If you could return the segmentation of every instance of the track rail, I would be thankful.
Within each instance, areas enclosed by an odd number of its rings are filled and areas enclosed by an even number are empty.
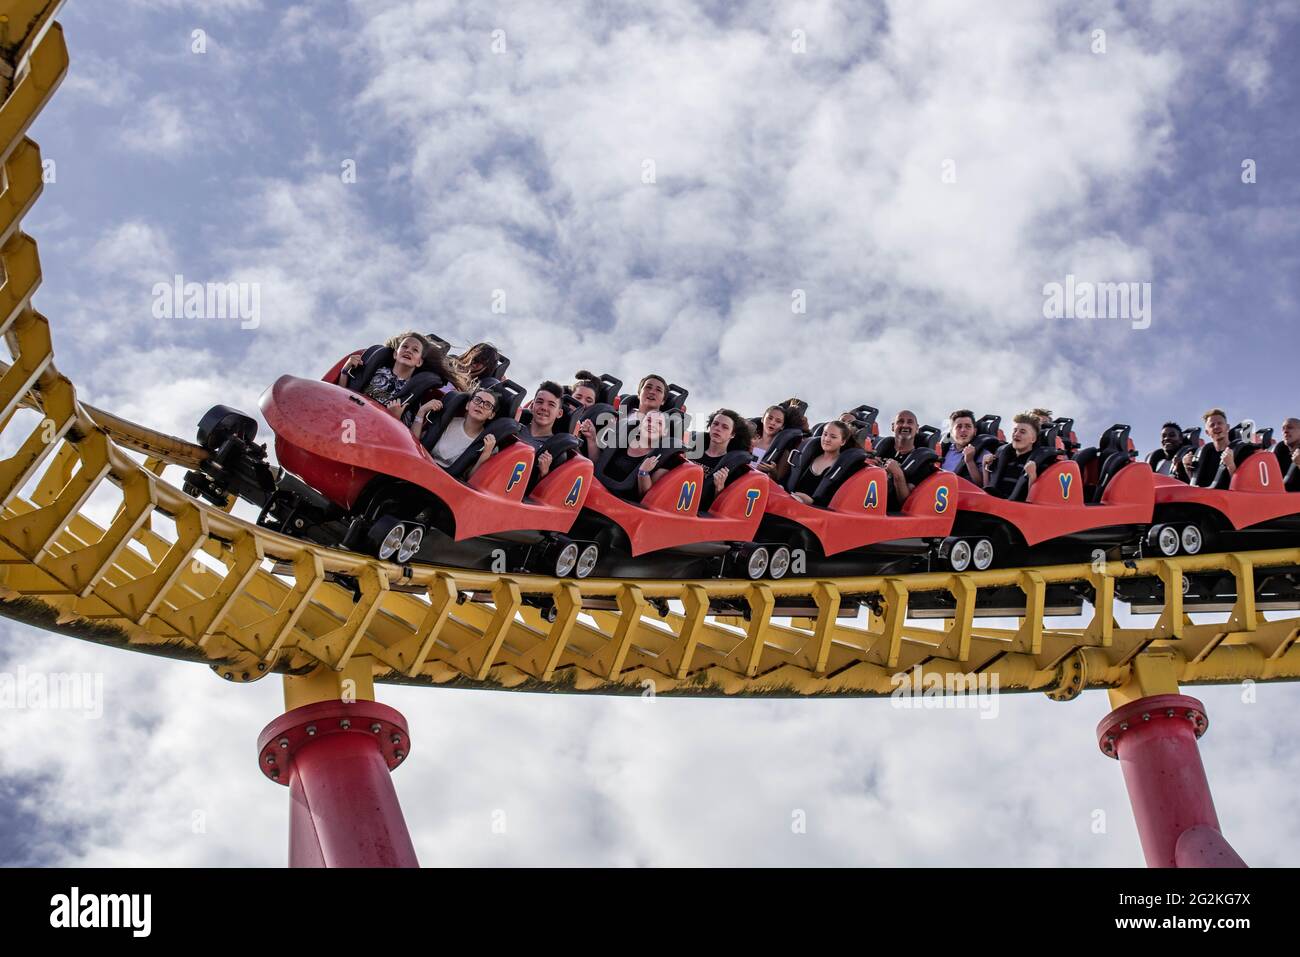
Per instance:
[[[1254,577],[1259,569],[1300,564],[1300,549],[970,573],[769,582],[715,581],[581,581],[498,575],[427,566],[406,568],[280,536],[191,498],[166,479],[168,468],[191,468],[204,453],[194,445],[80,404],[72,382],[55,367],[49,320],[30,305],[41,278],[37,245],[19,226],[42,190],[40,148],[24,134],[66,73],[69,56],[55,15],[61,0],[0,0],[0,137],[5,183],[0,198],[0,326],[14,361],[0,373],[0,433],[14,453],[0,463],[0,614],[84,639],[210,665],[228,680],[249,681],[270,673],[367,672],[378,681],[542,691],[733,695],[890,695],[904,671],[917,686],[953,689],[953,675],[995,677],[1001,691],[1041,691],[1065,701],[1088,688],[1121,688],[1150,666],[1183,684],[1300,680],[1299,618],[1268,622],[1254,605]],[[1239,599],[1221,624],[1194,624],[1182,609],[1182,574],[1219,569],[1235,577]],[[1116,580],[1153,575],[1165,582],[1163,611],[1148,628],[1120,628],[1113,617]],[[1043,615],[1047,585],[1074,582],[1095,588],[1096,606],[1075,628],[1047,627]],[[974,619],[980,592],[1011,585],[1025,593],[1026,611],[1015,628],[986,628]],[[946,590],[955,602],[954,618],[939,627],[921,627],[907,618],[910,595]],[[105,528],[86,515],[91,496],[104,490],[116,495],[117,509]],[[872,599],[880,612],[848,620],[839,611]],[[739,602],[740,617],[713,614],[724,601]]]

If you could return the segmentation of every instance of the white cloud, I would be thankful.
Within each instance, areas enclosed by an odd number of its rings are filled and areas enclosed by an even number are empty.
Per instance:
[[[360,78],[350,102],[301,94],[319,137],[293,144],[289,173],[223,156],[229,201],[209,216],[177,224],[175,198],[141,196],[138,215],[85,227],[85,271],[46,279],[60,364],[88,401],[178,435],[217,401],[255,411],[256,395],[282,371],[318,375],[349,347],[376,341],[395,328],[432,328],[461,344],[496,339],[526,384],[584,366],[630,379],[651,368],[690,387],[697,412],[725,403],[749,412],[794,392],[814,401],[814,416],[864,402],[913,407],[932,418],[959,404],[1006,412],[1032,403],[1090,418],[1097,430],[1133,405],[1135,396],[1168,392],[1196,346],[1171,342],[1156,369],[1123,360],[1127,341],[1041,320],[1041,285],[1070,273],[1139,279],[1181,242],[1198,264],[1216,260],[1206,220],[1186,214],[1128,234],[1116,233],[1110,220],[1148,196],[1171,151],[1171,107],[1192,93],[1206,56],[1248,90],[1267,91],[1268,45],[1251,47],[1238,67],[1208,52],[1205,38],[1248,20],[1231,5],[1156,4],[1152,32],[1115,3],[1091,3],[1059,20],[1039,5],[1012,5],[993,16],[969,5],[806,3],[730,7],[709,17],[685,1],[644,9],[511,6],[465,10],[446,3],[353,4],[346,35],[329,66]],[[384,688],[380,697],[406,712],[416,741],[412,758],[395,777],[424,863],[1140,863],[1119,769],[1096,752],[1091,727],[1108,708],[1099,694],[1065,706],[1036,695],[1002,701],[1002,717],[982,722],[971,712],[896,712],[880,701],[657,701]],[[74,716],[17,714],[0,742],[0,769],[39,796],[28,806],[53,834],[83,829],[61,852],[70,863],[282,864],[288,796],[259,776],[249,754],[257,732],[281,707],[277,678],[247,687],[222,686],[204,669],[41,636],[6,643],[28,667],[105,672],[113,705],[101,723]],[[1296,688],[1260,688],[1260,704],[1241,706],[1233,689],[1198,689],[1216,725],[1202,744],[1227,835],[1253,864],[1281,863],[1300,840],[1295,826],[1251,811],[1261,786],[1277,791],[1296,776],[1296,758],[1269,731],[1295,710]],[[121,135],[133,162],[143,153],[211,175],[205,148],[233,123],[259,125],[258,103],[247,97],[217,101],[199,78],[153,95],[122,119]],[[194,281],[258,281],[262,289],[262,325],[158,322],[148,314],[148,289],[179,271]],[[314,7],[290,8],[268,32],[287,63],[303,62],[343,37]],[[139,11],[212,11],[229,19],[258,5],[230,0],[217,9],[180,0],[136,0]],[[93,85],[118,61],[106,60],[73,89],[113,106],[122,91]],[[358,159],[358,183],[341,183],[339,150]],[[1103,58],[1088,50],[1093,22],[1109,30]],[[790,833],[791,811],[808,812],[808,834]],[[808,311],[790,313],[791,289],[806,293]],[[507,52],[491,53],[492,29],[505,29]],[[805,31],[808,53],[792,53],[790,31]],[[507,291],[507,313],[490,309],[494,289]],[[506,835],[492,834],[493,810],[505,810]],[[1089,830],[1095,809],[1106,811],[1104,836]],[[207,832],[194,835],[190,818],[206,811]],[[1281,235],[1285,215],[1262,221]]]

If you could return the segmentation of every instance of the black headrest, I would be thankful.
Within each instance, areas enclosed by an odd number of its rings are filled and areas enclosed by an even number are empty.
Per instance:
[[[422,443],[427,450],[431,450],[435,446],[450,422],[455,418],[464,416],[466,408],[471,397],[469,393],[454,392],[444,396],[442,409],[435,413],[430,413],[426,415],[427,425],[422,436]]]
[[[929,449],[933,451],[938,444],[941,430],[936,427],[928,425],[922,425],[918,427],[915,442],[916,447]]]
[[[432,450],[451,421],[466,414],[467,407],[472,395],[468,393],[449,393],[443,400],[444,406],[438,413],[431,415],[429,423],[422,437],[422,443],[426,449]],[[500,440],[515,436],[522,427],[515,417],[514,412],[506,409],[506,398],[499,396],[496,414],[486,425],[484,434],[492,434]],[[476,442],[469,447],[481,449],[481,442]],[[509,444],[501,440],[500,445]]]
[[[820,452],[820,437],[815,434],[802,440],[792,458],[790,470],[786,477],[785,488],[791,492],[796,490],[800,479],[812,461]]]
[[[761,460],[764,463],[778,463],[791,450],[797,447],[804,437],[802,431],[797,428],[788,428],[778,432]]]
[[[347,373],[346,388],[359,393],[364,391],[378,369],[393,366],[395,358],[395,350],[380,343],[367,348],[362,354],[363,364]],[[406,400],[411,397],[418,397],[433,389],[441,387],[446,383],[433,366],[426,362],[417,369],[402,389],[395,395],[396,399]]]
[[[1113,477],[1117,473],[1131,461],[1126,450],[1116,450],[1110,452],[1103,462],[1098,475],[1097,485],[1091,494],[1090,501],[1095,503],[1100,502],[1106,486]]]
[[[1071,454],[1080,448],[1080,444],[1074,431],[1074,419],[1069,417],[1059,417],[1054,420],[1053,425],[1062,441],[1066,454]]]
[[[879,411],[876,407],[864,404],[848,410],[855,420],[855,425],[859,430],[866,429],[870,435],[875,435],[879,431],[875,428]]]
[[[975,423],[977,435],[988,435],[996,437],[1001,424],[1001,416],[990,414],[980,417]]]
[[[1108,453],[1114,451],[1122,451],[1129,455],[1129,440],[1132,428],[1128,425],[1118,423],[1111,426],[1103,433],[1098,442],[1097,446],[1103,458]]]
[[[480,435],[475,438],[461,455],[447,467],[446,471],[455,478],[460,478],[481,453],[485,436],[492,435],[496,438],[498,449],[513,442],[520,428],[520,424],[513,419],[499,417],[492,420]]]
[[[836,460],[824,475],[812,497],[815,505],[823,507],[827,506],[845,480],[866,466],[868,455],[862,448],[850,448],[840,453]],[[808,457],[809,462],[817,456],[812,455]]]
[[[599,376],[596,400],[597,403],[612,404],[623,384],[622,380],[607,373]]]
[[[492,391],[496,392],[500,398],[498,406],[498,417],[516,418],[526,393],[524,388],[512,380],[506,379],[492,387]],[[480,388],[487,387],[480,384]]]
[[[906,481],[913,486],[940,467],[940,457],[934,449],[927,447],[918,447],[902,461],[902,468]]]

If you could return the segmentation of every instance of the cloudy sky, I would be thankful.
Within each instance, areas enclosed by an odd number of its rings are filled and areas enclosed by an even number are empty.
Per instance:
[[[1269,424],[1300,410],[1293,386],[1300,191],[1295,175],[1300,10],[1295,3],[861,3],[456,4],[439,2],[263,3],[258,0],[126,0],[112,19],[75,0],[62,13],[73,68],[32,132],[55,175],[25,226],[40,244],[45,280],[35,304],[52,319],[57,360],[89,402],[182,436],[217,401],[253,410],[260,392],[281,372],[317,376],[344,352],[414,325],[462,345],[486,338],[502,345],[524,385],[586,367],[632,380],[653,369],[690,388],[696,411],[725,403],[751,414],[790,394],[805,395],[822,418],[862,401],[936,422],[956,405],[1005,414],[1039,403],[1075,416],[1085,441],[1114,421],[1130,421],[1145,452],[1165,417],[1191,421],[1210,403]],[[380,696],[411,719],[414,757],[394,778],[425,863],[1140,864],[1119,768],[1096,752],[1092,730],[1108,706],[1097,693],[1065,706],[1038,696],[1007,696],[993,721],[969,711],[897,712],[886,702],[674,702],[385,689]],[[225,688],[205,669],[115,652],[6,624],[0,667],[102,674],[104,716],[9,710],[0,742],[0,862],[282,864],[288,798],[255,770],[255,735],[282,705],[275,681]],[[1252,864],[1295,863],[1300,825],[1257,804],[1297,778],[1300,754],[1287,733],[1300,691],[1278,687],[1200,689],[1213,725],[1202,745],[1226,833]],[[1076,280],[1150,284],[1150,326],[1122,318],[1045,318],[1044,286]],[[257,284],[258,320],[156,318],[153,288],[179,274],[187,281]]]

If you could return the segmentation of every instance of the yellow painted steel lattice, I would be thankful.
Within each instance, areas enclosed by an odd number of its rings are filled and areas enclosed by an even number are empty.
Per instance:
[[[13,453],[0,467],[0,614],[85,639],[212,665],[225,677],[243,682],[266,674],[367,670],[379,681],[559,691],[624,691],[716,695],[888,695],[899,672],[996,676],[1000,690],[1038,690],[1065,701],[1087,688],[1300,679],[1299,619],[1267,622],[1253,602],[1256,569],[1300,564],[1300,549],[1016,570],[821,581],[576,581],[421,566],[406,570],[368,557],[317,547],[257,527],[189,496],[165,479],[169,468],[191,468],[207,454],[201,448],[80,404],[74,386],[55,366],[49,321],[30,305],[41,278],[36,244],[19,226],[42,189],[40,150],[24,134],[68,70],[62,29],[52,19],[59,2],[0,1],[0,127],[4,180],[0,201],[0,326],[13,359],[0,376],[0,429]],[[1214,569],[1234,575],[1238,600],[1222,624],[1193,624],[1181,609],[1183,573]],[[1112,617],[1116,579],[1156,575],[1164,584],[1165,608],[1150,628],[1119,628]],[[1096,589],[1096,611],[1076,629],[1047,628],[1042,617],[1049,585],[1082,582]],[[983,628],[974,618],[980,592],[1009,586],[1023,590],[1027,608],[1016,629]],[[936,629],[908,620],[909,596],[939,589],[953,595],[955,617]],[[106,528],[83,514],[92,494],[110,487],[121,502]],[[877,599],[880,610],[862,626],[838,615],[842,600]],[[742,602],[748,616],[723,619],[710,612],[727,600]],[[356,593],[336,583],[337,575],[356,580]],[[18,423],[35,419],[35,429],[24,435]]]

